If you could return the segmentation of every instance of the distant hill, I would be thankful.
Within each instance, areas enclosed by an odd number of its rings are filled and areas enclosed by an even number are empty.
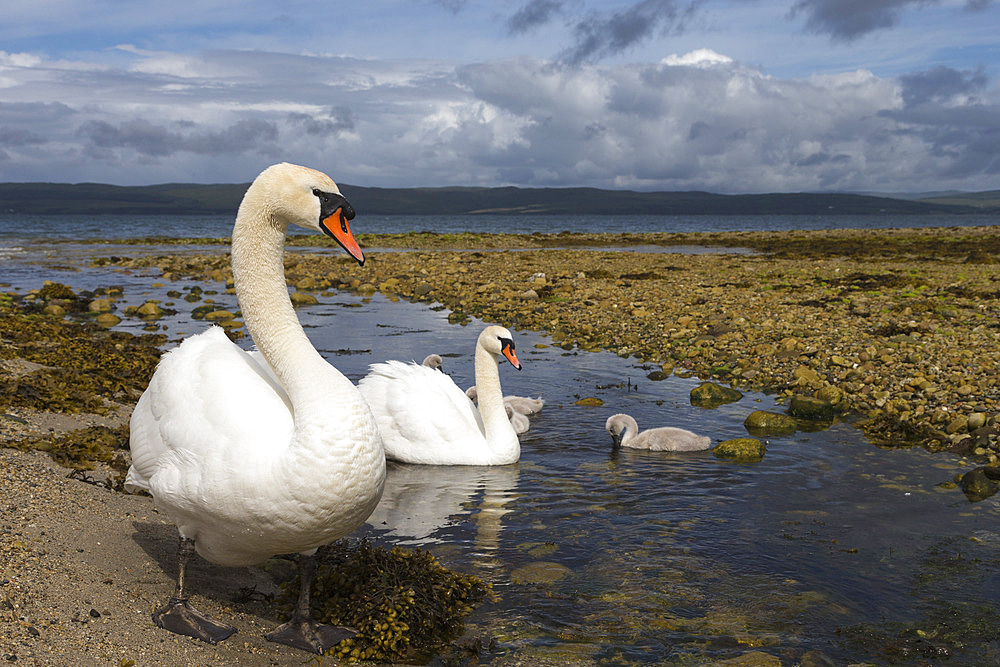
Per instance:
[[[183,184],[168,184],[148,186],[119,186],[91,183],[70,184],[48,183],[1,183],[0,188],[0,212],[47,214],[205,214],[234,212],[249,184],[215,185]]]
[[[955,193],[922,198],[919,201],[936,204],[941,204],[963,206],[968,206],[987,209],[995,209],[1000,208],[1000,190],[987,191],[970,193]]]
[[[868,195],[827,193],[784,193],[741,195],[725,195],[702,192],[644,192],[582,188],[451,187],[391,189],[344,185],[340,188],[357,210],[366,214],[407,215],[483,214],[488,213],[521,214],[681,215],[836,214],[958,214],[1000,212],[1000,190],[989,193],[963,193],[959,196],[917,201]],[[43,214],[233,214],[249,184],[166,184],[147,186],[118,186],[102,184],[0,183],[0,212]]]
[[[979,208],[993,208],[1000,207],[1000,190],[969,192],[953,190],[937,191],[908,193],[886,192],[862,192],[857,194],[930,203],[964,206],[969,206]]]

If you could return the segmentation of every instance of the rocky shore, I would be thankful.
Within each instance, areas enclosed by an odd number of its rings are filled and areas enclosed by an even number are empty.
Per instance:
[[[287,252],[285,269],[300,301],[307,304],[317,292],[334,288],[444,304],[458,323],[468,316],[546,332],[567,349],[608,350],[662,366],[660,372],[689,374],[736,387],[810,398],[815,417],[861,416],[861,426],[877,445],[918,445],[976,455],[994,465],[1000,453],[997,415],[1000,405],[1000,231],[995,227],[961,228],[681,234],[388,235],[363,237],[368,246],[408,250],[372,252],[360,273],[334,255]],[[159,267],[168,279],[182,276],[229,281],[226,256],[211,257],[150,256],[119,262],[129,268]],[[720,252],[683,254],[669,252],[676,245],[723,248]],[[314,245],[317,237],[301,237],[292,243]]]
[[[362,238],[371,251],[363,269],[336,254],[287,249],[285,266],[295,301],[308,304],[334,288],[445,305],[456,324],[471,316],[517,328],[544,331],[566,349],[607,350],[646,361],[653,373],[691,375],[740,389],[771,392],[815,410],[816,420],[855,419],[875,444],[956,451],[971,456],[993,472],[1000,453],[1000,228],[978,228],[662,235],[394,235]],[[3,337],[0,341],[0,445],[49,451],[45,454],[0,449],[0,520],[7,536],[0,544],[0,656],[17,664],[301,664],[301,655],[265,644],[260,635],[278,618],[264,601],[251,595],[223,609],[245,629],[238,644],[217,648],[161,632],[148,622],[148,608],[168,596],[172,585],[161,573],[171,570],[170,525],[155,512],[148,498],[109,493],[99,485],[65,480],[70,468],[88,456],[112,474],[127,464],[120,449],[128,413],[152,371],[163,336],[133,337],[106,329],[120,317],[142,318],[153,331],[164,308],[190,308],[195,317],[221,322],[234,337],[242,334],[239,312],[220,311],[193,289],[167,302],[115,310],[121,295],[112,290],[81,296],[52,288],[25,295],[0,295]],[[205,291],[232,288],[228,254],[221,244],[217,252],[95,258],[95,264],[117,270],[159,270],[166,285],[181,277],[203,280]],[[207,568],[204,581],[214,600],[225,600],[234,576],[228,568]],[[250,569],[239,580],[247,590],[273,590],[273,582]],[[87,436],[52,450],[54,436],[90,426]],[[719,252],[684,254],[669,251],[675,245],[715,247]],[[300,237],[293,245],[327,245],[323,239]],[[70,340],[60,326],[81,327]],[[83,473],[81,479],[102,483],[97,473]],[[995,488],[994,475],[980,481]]]

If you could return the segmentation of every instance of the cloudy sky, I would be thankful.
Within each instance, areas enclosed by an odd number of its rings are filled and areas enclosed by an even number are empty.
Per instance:
[[[822,190],[904,192],[999,189],[1000,179],[1000,1],[984,0],[368,0],[364,2],[233,0],[37,0],[0,3],[0,181],[102,182],[126,185],[171,182],[248,182],[266,165],[285,160],[321,168],[342,183],[386,187],[457,185],[584,186],[646,190],[707,190],[725,193]]]

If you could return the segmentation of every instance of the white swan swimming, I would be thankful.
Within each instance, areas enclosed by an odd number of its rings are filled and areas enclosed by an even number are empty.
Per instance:
[[[302,329],[289,298],[283,268],[284,237],[289,223],[327,233],[361,264],[365,259],[346,223],[355,213],[330,177],[312,169],[283,163],[264,170],[249,187],[240,205],[232,235],[232,266],[237,296],[248,330],[260,352],[247,353],[230,341],[219,326],[189,338],[164,355],[130,419],[132,462],[125,488],[149,490],[156,505],[174,521],[180,533],[179,574],[174,597],[152,616],[159,627],[217,644],[236,630],[207,617],[189,605],[184,583],[186,564],[195,551],[211,562],[231,566],[253,565],[277,554],[300,553],[302,591],[290,621],[267,635],[267,639],[320,653],[354,632],[316,623],[309,615],[309,592],[316,548],[342,537],[363,523],[379,501],[384,484],[385,456],[374,418],[356,387],[316,351]]]
[[[515,368],[520,369],[511,333],[501,326],[487,326],[478,338],[475,353],[475,377],[481,399],[478,410],[448,375],[418,364],[390,361],[372,364],[368,375],[361,379],[358,386],[371,407],[383,439],[387,458],[404,462],[440,465],[502,465],[516,462],[520,454],[520,444],[505,411],[499,378],[498,359],[502,353]]]
[[[658,451],[697,451],[709,449],[711,445],[711,439],[681,428],[665,427],[649,429],[640,433],[635,419],[627,414],[615,414],[606,420],[606,429],[611,435],[614,448],[622,447]]]
[[[509,404],[514,411],[526,416],[534,415],[541,410],[544,405],[544,400],[540,397],[536,398],[524,397],[513,395],[507,395],[503,397],[505,402]],[[466,389],[466,395],[473,401],[477,401],[477,393],[476,386],[474,385]]]

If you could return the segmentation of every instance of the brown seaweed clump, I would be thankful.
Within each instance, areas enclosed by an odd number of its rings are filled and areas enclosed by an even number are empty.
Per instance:
[[[76,471],[93,470],[96,462],[111,464],[111,467],[121,473],[125,471],[119,463],[122,459],[115,456],[116,451],[128,449],[129,429],[127,424],[114,427],[100,425],[71,431],[57,435],[50,435],[14,441],[7,445],[17,449],[46,451],[57,464]],[[113,479],[108,488],[119,488],[124,478],[124,474],[120,474],[121,479]]]
[[[30,370],[21,374],[6,372],[0,374],[0,408],[25,407],[50,412],[108,414],[110,400],[125,403],[135,401],[147,385],[161,354],[159,347],[167,340],[164,335],[137,336],[124,332],[112,332],[90,323],[74,321],[38,313],[16,296],[0,300],[0,359],[27,361]]]
[[[368,539],[355,542],[343,540],[319,550],[313,590],[313,614],[322,622],[353,627],[359,634],[338,644],[328,652],[345,661],[408,662],[425,662],[461,635],[464,628],[463,620],[481,600],[493,595],[490,586],[474,576],[454,572],[444,567],[428,551],[395,547],[390,550],[373,545]],[[287,604],[292,604],[299,585],[297,579],[286,584]]]
[[[948,442],[947,435],[925,423],[901,420],[894,416],[883,414],[862,421],[859,425],[869,440],[878,446],[887,448],[906,447],[919,444],[931,451],[942,449]]]

